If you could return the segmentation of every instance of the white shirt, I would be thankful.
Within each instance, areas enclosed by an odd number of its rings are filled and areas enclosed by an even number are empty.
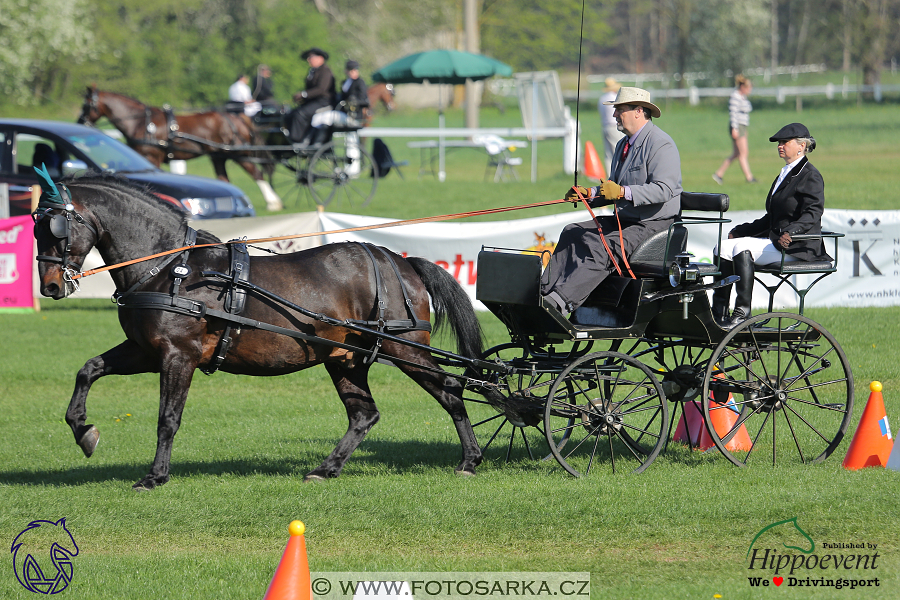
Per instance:
[[[251,90],[248,84],[239,79],[232,84],[229,88],[228,93],[230,101],[239,102],[245,102],[250,101],[253,99]]]
[[[772,195],[777,190],[787,175],[796,165],[803,157],[803,154],[796,159],[792,162],[787,164],[782,168],[780,173],[772,189]]]
[[[245,104],[244,109],[244,113],[249,116],[254,116],[261,108],[261,104],[257,102],[253,102],[252,92],[248,84],[239,79],[232,84],[229,88],[229,100],[235,102],[241,102]]]

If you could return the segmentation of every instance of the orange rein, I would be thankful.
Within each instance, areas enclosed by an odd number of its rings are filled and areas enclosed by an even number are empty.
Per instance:
[[[388,222],[386,223],[321,232],[311,232],[274,237],[245,240],[235,240],[182,247],[131,260],[113,265],[107,265],[75,274],[71,279],[77,279],[165,256],[196,248],[220,246],[224,244],[237,243],[253,244],[325,235],[377,229],[421,223],[442,221],[455,219],[531,208],[567,202],[565,199],[560,199],[510,207],[487,209],[476,211]]]
[[[619,276],[622,276],[622,271],[613,253],[608,245],[597,218],[589,204],[588,198],[582,195],[575,186],[575,190],[578,197],[583,203],[591,215],[600,236],[602,242]],[[616,204],[613,203],[614,210],[617,221],[620,240],[620,245],[623,261],[628,272],[632,279],[636,279],[631,269],[625,254],[622,228],[619,218]]]

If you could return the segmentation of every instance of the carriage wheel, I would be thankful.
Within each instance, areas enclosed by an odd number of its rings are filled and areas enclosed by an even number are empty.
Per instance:
[[[690,428],[692,419],[684,419],[686,403],[697,402],[697,408],[699,412],[699,397],[702,390],[702,384],[709,360],[716,346],[677,338],[645,338],[634,343],[625,353],[640,360],[649,366],[660,380],[668,401],[675,404],[669,424],[666,445],[671,438],[676,423],[684,427],[688,445],[693,448],[699,443],[701,432],[699,427]]]
[[[613,472],[624,467],[638,473],[648,468],[665,444],[668,421],[668,405],[660,383],[646,365],[627,355],[609,351],[601,351],[580,358],[568,365],[554,382],[545,408],[544,421],[545,432],[552,454],[569,473],[576,476],[589,473],[597,461],[609,461]]]
[[[803,316],[791,313],[765,313],[750,318],[730,332],[717,347],[708,363],[703,390],[703,414],[712,439],[718,449],[734,464],[745,467],[751,460],[765,460],[769,455],[774,465],[777,457],[789,457],[804,463],[817,463],[828,457],[842,440],[851,419],[854,392],[852,371],[844,352],[833,336],[819,324]]]
[[[378,178],[371,155],[362,147],[362,143],[356,134],[348,134],[324,145],[311,157],[306,180],[313,199],[319,204],[325,206],[334,200],[344,200],[351,206],[367,206],[374,196]]]
[[[285,206],[298,206],[301,194],[308,189],[307,175],[310,155],[299,154],[290,152],[280,154],[270,177],[270,183],[275,192],[281,197]]]
[[[522,367],[526,361],[530,365],[534,361],[527,361],[529,352],[519,344],[505,343],[489,349],[482,356],[482,360],[497,361],[519,368],[512,374],[490,373],[485,375],[490,382],[497,385],[496,391],[485,390],[480,397],[466,399],[481,406],[471,409],[473,428],[482,450],[486,454],[493,443],[504,448],[506,462],[510,462],[514,451],[520,451],[523,447],[531,459],[550,457],[544,433],[540,426],[543,410],[549,390],[559,370],[551,371],[530,370]]]

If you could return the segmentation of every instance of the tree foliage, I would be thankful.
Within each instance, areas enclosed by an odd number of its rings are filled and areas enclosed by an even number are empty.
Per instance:
[[[463,48],[462,0],[47,0],[0,0],[0,105],[55,103],[76,106],[85,86],[92,83],[157,105],[168,103],[177,107],[222,105],[229,86],[241,71],[252,75],[258,63],[271,65],[277,98],[286,99],[301,86],[308,66],[297,55],[314,44],[330,51],[332,69],[339,75],[347,57],[361,61],[364,76],[402,55],[430,48]],[[821,62],[834,69],[858,70],[866,83],[878,83],[883,66],[900,51],[900,0],[480,0],[481,51],[512,65],[517,70],[577,70],[580,56],[583,73],[712,72],[725,84],[729,73],[753,67]],[[584,39],[581,35],[582,6],[584,10]]]

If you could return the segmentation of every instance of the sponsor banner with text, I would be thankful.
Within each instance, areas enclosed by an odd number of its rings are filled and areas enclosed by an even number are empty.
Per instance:
[[[34,244],[32,217],[25,215],[0,220],[0,310],[25,310],[34,308],[34,296],[32,289],[33,269],[35,264],[33,248]]]

